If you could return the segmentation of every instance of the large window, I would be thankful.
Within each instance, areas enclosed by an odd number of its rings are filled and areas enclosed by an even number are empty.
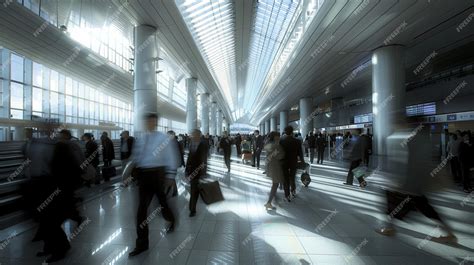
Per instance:
[[[23,85],[15,82],[10,82],[10,91],[11,95],[10,96],[11,118],[16,119],[23,119],[24,95],[24,89]]]
[[[11,80],[17,81],[19,82],[23,82],[24,78],[24,60],[23,58],[12,53],[11,56]]]
[[[32,94],[32,111],[35,112],[42,112],[42,96],[43,92],[42,89],[35,87],[33,87]]]
[[[25,116],[25,113],[30,113],[34,116],[39,116],[45,118],[57,118],[68,123],[72,123],[97,125],[101,122],[112,123],[126,130],[132,130],[131,109],[131,104],[123,102],[119,99],[109,96],[96,89],[70,77],[65,76],[55,70],[46,68],[45,66],[32,61],[32,72],[26,74],[31,74],[33,78],[30,85],[25,83],[24,72],[28,68],[24,66],[25,60],[21,56],[8,52],[9,58],[1,64],[8,65],[11,69],[11,75],[3,78],[9,80],[7,86],[0,89],[10,89],[10,118],[15,119],[31,119],[30,115]],[[32,85],[31,96],[26,94],[25,86]],[[119,135],[119,130],[111,135]]]

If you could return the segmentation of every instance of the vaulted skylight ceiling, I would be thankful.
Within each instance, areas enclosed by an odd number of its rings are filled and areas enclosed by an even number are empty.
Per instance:
[[[263,0],[253,1],[253,13],[250,31],[250,40],[243,44],[242,36],[237,36],[235,10],[237,1],[244,0],[176,0],[177,5],[206,63],[225,98],[235,120],[239,119],[259,103],[258,98],[271,87],[281,74],[284,65],[288,63],[291,56],[305,32],[305,28],[309,25],[322,4],[325,0],[312,0],[308,1],[298,0]],[[237,87],[237,69],[246,71],[246,83],[241,87]],[[248,54],[236,54],[236,45],[248,45]],[[236,95],[242,95],[243,100],[238,100]],[[242,65],[236,65],[237,61],[242,62]],[[243,56],[236,61],[236,56]],[[245,104],[238,107],[239,102]]]

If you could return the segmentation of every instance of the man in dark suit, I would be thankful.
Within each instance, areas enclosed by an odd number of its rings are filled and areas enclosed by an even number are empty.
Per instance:
[[[324,153],[326,146],[326,141],[324,136],[322,135],[324,134],[319,133],[317,137],[316,144],[317,151],[318,155],[317,159],[317,163],[323,164],[324,157]]]
[[[289,202],[290,200],[291,202],[290,189],[291,188],[291,196],[294,198],[296,194],[296,184],[295,180],[298,161],[298,159],[304,163],[304,159],[303,152],[301,146],[301,141],[293,137],[293,126],[287,126],[284,131],[285,131],[286,137],[282,137],[280,141],[285,153],[285,157],[283,161],[283,168],[285,175],[285,181],[284,186],[285,196]]]
[[[120,134],[121,138],[121,160],[128,160],[131,155],[134,141],[134,137],[132,137],[129,135],[129,131],[124,131]]]
[[[228,170],[228,172],[230,172],[231,154],[231,147],[232,143],[230,138],[228,137],[228,133],[226,132],[224,132],[222,138],[220,142],[220,146],[219,147],[223,150],[224,156],[224,160]]]
[[[108,167],[111,166],[111,162],[115,159],[115,153],[113,143],[109,137],[108,136],[107,132],[103,132],[101,136],[102,152],[104,167]]]
[[[96,176],[94,180],[95,184],[100,184],[100,178],[98,174],[99,170],[98,167],[100,163],[99,158],[99,147],[95,141],[93,139],[93,135],[90,133],[86,133],[83,135],[83,139],[85,142],[85,158],[89,160],[91,165],[93,166],[96,172]],[[92,180],[88,180],[90,181],[86,181],[86,186],[90,187],[92,183]]]
[[[185,170],[186,175],[190,180],[191,187],[190,194],[189,208],[190,212],[190,217],[196,216],[196,206],[199,195],[199,191],[198,187],[199,183],[199,179],[206,174],[207,166],[208,151],[209,149],[207,141],[203,140],[201,137],[201,131],[196,129],[192,131],[191,140],[189,146],[189,152]]]
[[[241,158],[241,154],[242,154],[241,150],[241,146],[242,138],[240,134],[238,133],[235,138],[234,141],[234,142],[236,146],[237,157]]]
[[[252,139],[252,148],[253,152],[252,161],[252,167],[258,166],[257,167],[258,170],[260,167],[260,158],[261,152],[263,148],[264,144],[264,138],[260,135],[259,134],[259,130],[255,130],[254,132],[254,136]]]

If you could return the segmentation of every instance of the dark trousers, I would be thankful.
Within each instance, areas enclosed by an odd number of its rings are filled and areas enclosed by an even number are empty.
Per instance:
[[[462,178],[463,179],[462,175],[463,176],[461,165],[458,157],[457,156],[453,156],[450,161],[452,175],[453,177],[455,182],[461,182]]]
[[[354,184],[353,183],[354,175],[352,171],[352,170],[356,168],[362,163],[362,159],[358,159],[351,162],[348,174],[346,179],[346,183],[350,185]]]
[[[226,166],[228,169],[229,170],[230,170],[230,166],[231,160],[230,155],[231,157],[231,153],[230,151],[228,152],[225,151],[224,154],[224,159]]]
[[[318,154],[317,163],[321,163],[321,164],[323,163],[324,155],[324,150],[325,152],[324,148],[318,148]]]
[[[429,203],[426,197],[422,195],[411,195],[400,193],[401,192],[386,191],[387,205],[387,213],[390,217],[394,218],[401,219],[412,210],[416,209],[417,210],[428,218],[437,220],[442,221],[438,214],[435,210]]]
[[[315,154],[315,150],[317,149],[313,148],[309,148],[310,154],[310,163],[313,163]]]
[[[296,192],[296,184],[295,180],[296,176],[296,167],[285,167],[284,170],[285,179],[284,186],[285,195],[287,198],[290,194],[290,190],[292,193]]]
[[[269,198],[267,202],[267,203],[271,203],[272,202],[276,195],[277,190],[280,183],[273,183],[270,191]]]
[[[260,166],[260,160],[261,150],[258,150],[254,151],[254,152],[252,156],[252,165],[257,167],[258,169]]]
[[[40,213],[40,220],[37,234],[44,243],[43,252],[47,253],[60,255],[65,253],[70,248],[70,244],[65,232],[62,228],[62,224],[68,217],[70,211],[75,209],[75,206],[73,202],[73,192],[67,189],[61,189],[61,190],[53,200],[42,209]]]
[[[196,207],[199,196],[199,178],[195,178],[190,181],[191,188],[190,186],[190,195],[189,208],[190,212],[196,212]]]
[[[236,144],[237,157],[239,157],[240,158],[242,153],[241,150],[241,145],[240,144]]]
[[[468,190],[472,188],[471,185],[471,175],[470,168],[467,166],[463,166],[463,188],[466,190]]]
[[[44,242],[43,252],[47,253],[56,254],[60,255],[66,252],[70,248],[70,244],[65,233],[62,228],[62,224],[66,219],[56,215],[49,215],[41,219],[38,230]]]
[[[165,191],[170,191],[170,185],[172,180],[166,179],[164,168],[158,168],[151,170],[138,170],[139,203],[137,214],[137,228],[136,226],[137,233],[136,248],[147,248],[149,243],[148,238],[148,208],[155,194],[158,198],[161,207],[161,212],[159,209],[158,213],[162,214],[165,220],[174,224],[174,217],[172,212],[167,203],[167,195]],[[153,209],[152,213],[157,213]]]
[[[102,161],[104,162],[104,167],[110,167],[111,165],[111,160],[106,160]]]

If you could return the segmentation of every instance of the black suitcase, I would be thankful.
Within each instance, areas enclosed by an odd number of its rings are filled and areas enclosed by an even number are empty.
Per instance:
[[[224,198],[221,191],[220,186],[218,181],[215,181],[211,182],[204,182],[200,183],[199,188],[199,192],[204,203],[209,204],[224,200]]]
[[[102,167],[102,175],[104,179],[104,181],[109,181],[110,179],[111,178],[116,176],[116,168],[113,166],[109,166],[107,167]]]
[[[309,183],[310,185],[311,180],[310,176],[308,172],[303,172],[301,175],[301,181],[305,187],[308,187]]]

